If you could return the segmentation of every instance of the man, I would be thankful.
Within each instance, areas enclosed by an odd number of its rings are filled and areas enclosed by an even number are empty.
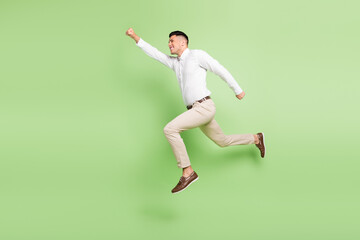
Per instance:
[[[179,182],[172,190],[172,193],[177,193],[185,189],[192,183],[198,179],[198,176],[191,166],[190,162],[183,140],[180,135],[180,132],[194,128],[199,127],[203,133],[218,145],[222,147],[237,145],[254,144],[259,148],[262,159],[265,155],[264,133],[233,135],[225,135],[215,120],[214,117],[216,109],[214,103],[210,97],[211,92],[206,88],[206,74],[207,70],[215,73],[223,79],[235,93],[236,97],[240,100],[246,95],[229,72],[219,63],[204,51],[200,50],[190,50],[188,47],[189,40],[187,35],[180,31],[175,31],[170,33],[168,46],[171,53],[177,55],[177,57],[166,55],[155,48],[136,35],[133,29],[129,28],[126,32],[127,35],[136,41],[137,46],[141,48],[145,53],[173,70],[176,74],[187,111],[179,115],[165,126],[164,131],[166,137],[171,146],[178,164],[178,168],[182,168],[183,172]]]

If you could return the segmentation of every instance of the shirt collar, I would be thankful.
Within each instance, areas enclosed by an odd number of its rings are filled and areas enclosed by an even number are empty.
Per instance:
[[[189,53],[190,52],[189,48],[186,48],[183,52],[179,58],[178,56],[178,60],[184,60]]]

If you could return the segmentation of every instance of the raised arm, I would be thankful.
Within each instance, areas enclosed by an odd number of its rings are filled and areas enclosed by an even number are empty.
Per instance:
[[[139,36],[135,34],[134,30],[131,28],[130,28],[126,31],[126,35],[127,35],[133,39],[134,39],[136,43],[138,43],[140,39],[140,38]]]
[[[245,92],[241,89],[239,85],[227,69],[221,65],[218,61],[213,58],[208,54],[205,51],[199,50],[199,54],[200,54],[199,60],[200,66],[214,73],[223,79],[234,92],[237,98],[240,100],[245,96]]]
[[[149,56],[160,62],[166,66],[172,69],[174,64],[173,64],[175,60],[175,57],[172,57],[161,52],[157,49],[146,42],[141,38],[137,35],[135,33],[133,29],[131,28],[130,28],[126,31],[126,35],[127,35],[133,39],[134,39],[138,47],[139,47]]]

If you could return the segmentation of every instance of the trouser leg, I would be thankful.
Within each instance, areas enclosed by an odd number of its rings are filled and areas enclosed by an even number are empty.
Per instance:
[[[242,145],[253,144],[254,142],[254,138],[253,134],[241,134],[229,135],[225,135],[218,124],[214,118],[210,122],[200,127],[200,128],[204,134],[208,137],[214,142],[221,147],[223,147],[235,145]]]
[[[195,103],[193,108],[185,112],[178,116],[166,125],[164,129],[164,133],[167,139],[170,144],[176,159],[179,168],[184,168],[190,166],[190,162],[183,139],[181,138],[180,133],[186,130],[192,129],[208,123],[214,118],[215,112],[215,105],[211,99],[200,103]]]

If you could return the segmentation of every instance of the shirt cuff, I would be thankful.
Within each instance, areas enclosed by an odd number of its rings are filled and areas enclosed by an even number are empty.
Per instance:
[[[141,48],[143,47],[145,42],[144,43],[144,39],[143,41],[141,37],[138,42],[137,41],[136,45]]]
[[[238,95],[242,93],[243,91],[240,87],[235,89],[235,94]]]

